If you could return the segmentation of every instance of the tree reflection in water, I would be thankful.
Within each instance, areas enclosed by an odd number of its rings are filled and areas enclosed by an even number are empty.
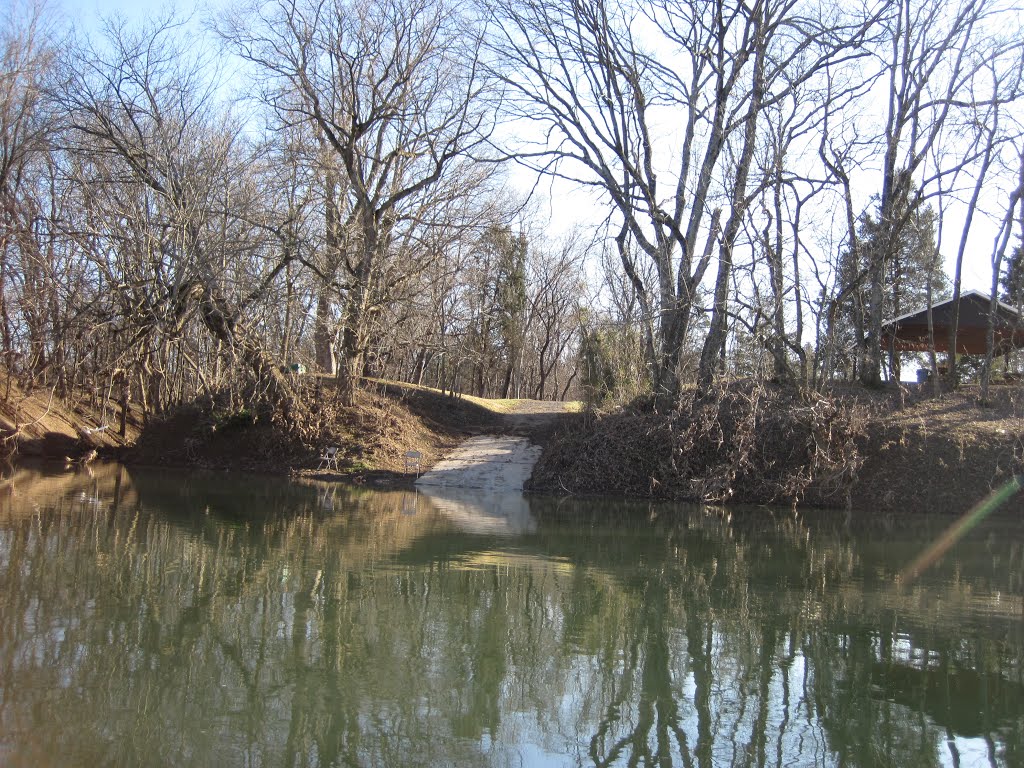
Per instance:
[[[910,589],[900,591],[893,578],[948,519],[877,520],[843,525],[843,515],[808,516],[615,503],[535,501],[517,512],[517,525],[503,527],[470,499],[435,504],[423,496],[225,476],[168,476],[101,465],[91,475],[24,470],[5,481],[0,506],[0,761],[13,764],[149,765],[685,765],[1020,765],[1023,710],[1020,522],[996,519],[974,533]]]

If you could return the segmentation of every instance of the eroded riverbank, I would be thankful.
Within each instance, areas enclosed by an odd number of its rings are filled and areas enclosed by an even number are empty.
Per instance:
[[[456,397],[406,385],[374,383],[349,410],[331,406],[325,436],[304,442],[288,436],[271,420],[240,414],[186,410],[148,424],[136,442],[142,425],[128,421],[128,438],[122,439],[103,415],[19,395],[7,413],[9,444],[62,461],[98,446],[101,455],[118,456],[135,464],[245,471],[340,481],[381,488],[411,488],[417,476],[404,465],[407,450],[422,453],[421,469],[429,469],[471,437],[486,435],[522,436],[544,449],[538,469],[526,486],[533,491],[561,495],[610,495],[626,497],[836,506],[885,511],[962,512],[1024,468],[1024,389],[998,387],[992,405],[979,407],[970,388],[935,399],[913,390],[853,394],[844,401],[812,399],[795,392],[771,398],[732,444],[728,433],[737,418],[713,402],[695,431],[675,413],[632,408],[601,414],[576,413],[575,405],[529,401],[493,401]],[[340,445],[342,458],[338,470],[320,468],[318,457],[326,444]],[[330,389],[313,389],[312,397],[331,398]],[[1008,505],[1024,508],[1019,496]]]

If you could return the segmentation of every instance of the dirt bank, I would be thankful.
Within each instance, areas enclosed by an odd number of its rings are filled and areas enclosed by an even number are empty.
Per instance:
[[[421,471],[428,469],[468,437],[486,434],[513,434],[527,436],[538,442],[554,428],[565,405],[519,400],[489,400],[445,394],[428,388],[390,382],[366,381],[353,407],[340,406],[331,380],[311,377],[300,383],[303,393],[323,422],[317,432],[303,440],[287,435],[270,420],[236,412],[185,409],[146,428],[136,446],[122,456],[126,461],[144,464],[164,464],[291,475],[345,481],[381,487],[410,487],[416,478],[415,472],[406,472],[405,452],[416,451],[422,455]],[[325,446],[339,447],[339,469],[323,469],[319,458]]]
[[[112,453],[134,444],[140,433],[138,421],[130,412],[126,414],[124,436],[120,434],[120,409],[108,401],[106,408],[101,400],[84,395],[67,401],[59,399],[53,390],[38,390],[30,394],[22,391],[15,382],[0,373],[0,458],[12,459],[18,456],[29,456],[60,459],[78,459],[93,450]]]
[[[655,413],[641,407],[585,417],[551,437],[528,487],[537,492],[641,496],[670,499],[845,506],[867,510],[919,512],[964,510],[1024,469],[1024,390],[1007,387],[996,388],[991,406],[978,406],[977,391],[970,388],[935,399],[915,388],[874,392],[852,389],[822,397],[759,386],[739,386],[696,412]],[[1024,509],[1024,499],[1019,495],[1009,503]]]
[[[990,406],[978,406],[978,389],[969,387],[937,398],[914,396],[901,408],[898,396],[892,399],[888,408],[879,409],[869,423],[867,438],[861,448],[864,458],[853,489],[852,504],[858,509],[958,512],[965,511],[993,490],[1024,471],[1024,390],[1020,387],[995,387]],[[1019,493],[1006,506],[1024,513],[1024,494]]]
[[[855,389],[821,398],[783,391],[735,390],[732,405],[707,407],[700,413],[657,413],[641,407],[597,415],[573,413],[573,406],[525,401],[493,401],[451,396],[426,388],[370,381],[352,409],[339,406],[329,385],[312,380],[308,395],[326,424],[313,440],[286,435],[270,421],[245,411],[191,407],[145,426],[130,413],[123,439],[119,434],[119,412],[83,397],[63,404],[47,390],[27,395],[1,381],[8,397],[0,399],[0,443],[6,456],[80,457],[91,450],[132,463],[296,475],[390,487],[410,486],[415,475],[405,472],[405,451],[421,451],[426,469],[468,437],[484,434],[523,434],[545,449],[528,488],[533,492],[769,503],[798,503],[886,511],[963,511],[1024,468],[1024,387],[996,387],[991,406],[978,406],[976,391],[970,388],[935,399],[914,388],[870,393]],[[319,469],[319,453],[328,443],[342,448],[339,471]],[[1019,495],[1009,503],[1024,511],[1024,499]]]

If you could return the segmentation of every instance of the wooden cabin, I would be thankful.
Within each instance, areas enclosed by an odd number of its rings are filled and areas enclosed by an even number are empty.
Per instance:
[[[991,297],[978,291],[971,290],[960,294],[956,350],[958,354],[982,355],[986,353],[986,340],[991,304]],[[882,346],[887,350],[892,348],[897,352],[919,352],[929,350],[928,311],[923,309],[894,318],[883,326]],[[999,301],[996,308],[996,321],[994,331],[994,353],[1002,356],[1015,349],[1024,348],[1024,319],[1015,307]],[[935,351],[949,353],[949,335],[954,313],[954,303],[952,299],[934,304],[931,309]]]

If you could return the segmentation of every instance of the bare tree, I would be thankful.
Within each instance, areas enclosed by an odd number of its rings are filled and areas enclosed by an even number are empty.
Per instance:
[[[468,156],[486,141],[490,120],[477,104],[482,85],[476,66],[477,35],[452,6],[431,0],[391,0],[381,3],[316,0],[304,3],[280,2],[238,11],[222,25],[222,33],[256,68],[264,84],[263,97],[287,122],[312,124],[336,157],[339,172],[345,174],[346,215],[343,257],[345,272],[339,381],[344,400],[351,402],[370,342],[374,316],[387,301],[386,262],[410,226],[430,225],[429,205],[441,206],[472,188],[480,177],[479,169],[470,169]]]
[[[919,178],[927,158],[941,137],[947,120],[957,111],[978,109],[973,84],[1000,57],[1016,58],[1021,44],[1017,41],[1006,42],[991,36],[987,29],[1016,13],[989,0],[962,0],[956,3],[934,1],[922,3],[898,0],[886,22],[885,47],[879,49],[886,85],[886,116],[882,131],[881,182],[877,216],[885,230],[880,247],[871,251],[866,276],[868,287],[863,362],[859,377],[864,384],[877,385],[881,380],[882,349],[880,342],[884,313],[885,272],[916,205],[903,205],[909,194],[926,197],[935,178]],[[992,104],[1007,97],[1006,93],[991,93],[985,100]],[[950,167],[935,170],[939,176],[954,172]],[[968,143],[964,151],[969,157],[972,151]],[[850,238],[856,240],[856,231],[851,229]]]
[[[79,235],[104,260],[96,262],[109,288],[120,293],[128,343],[150,350],[141,365],[149,369],[155,385],[167,375],[154,365],[167,356],[167,345],[176,343],[194,312],[223,349],[239,356],[285,414],[298,415],[303,409],[260,338],[247,324],[244,313],[283,269],[294,254],[260,250],[261,234],[278,228],[265,214],[247,172],[255,165],[240,139],[240,129],[214,101],[214,84],[206,76],[202,60],[185,53],[178,21],[164,17],[137,31],[119,22],[109,23],[103,47],[86,46],[70,52],[59,97],[67,119],[66,140],[86,205],[93,209],[96,228]],[[118,233],[126,221],[131,230]]]
[[[42,343],[39,324],[46,313],[46,303],[42,296],[31,296],[32,274],[47,278],[35,225],[46,209],[46,179],[50,174],[48,154],[55,125],[46,101],[46,88],[54,70],[53,34],[41,4],[12,2],[0,27],[0,210],[0,331],[7,370],[13,367],[15,356],[26,352],[16,348],[18,304],[27,311],[25,319],[37,329],[29,334],[37,351]],[[28,371],[36,370],[41,363],[39,352],[28,355]],[[28,292],[15,287],[19,282]]]
[[[1024,221],[1024,152],[1018,148],[1018,174],[1016,187],[1010,190],[998,232],[993,242],[992,261],[991,297],[989,311],[989,320],[986,335],[986,350],[981,383],[981,400],[987,404],[994,357],[997,352],[995,341],[995,330],[998,322],[999,298],[999,283],[1003,268],[1003,263],[1016,220]]]
[[[814,19],[789,2],[734,3],[724,0],[702,4],[665,0],[643,8],[599,2],[558,5],[523,0],[494,6],[491,13],[499,32],[492,50],[515,97],[511,115],[541,124],[535,145],[518,147],[518,157],[537,168],[599,189],[607,198],[622,226],[619,238],[622,269],[635,286],[639,299],[657,319],[656,357],[651,375],[655,391],[673,396],[679,392],[679,364],[701,284],[717,250],[719,266],[710,332],[700,376],[708,380],[710,360],[725,331],[732,252],[751,195],[747,187],[760,114],[829,61],[846,56],[865,30],[864,20]],[[643,285],[630,242],[654,265],[654,286]],[[731,212],[720,234],[720,209],[713,205],[717,197]],[[664,123],[680,124],[673,142],[664,138]],[[665,63],[653,51],[661,48],[674,51]],[[727,149],[736,139],[742,143],[732,153]]]
[[[948,371],[949,383],[954,386],[959,382],[956,354],[963,264],[974,220],[979,208],[983,187],[992,180],[990,174],[1002,148],[1019,142],[1021,138],[1021,126],[1017,121],[1004,119],[1005,107],[1020,98],[1024,87],[1024,56],[1012,57],[1013,46],[1005,46],[994,55],[988,57],[977,81],[970,84],[971,96],[969,100],[971,105],[951,129],[958,134],[961,144],[969,136],[970,148],[964,161],[955,165],[950,185],[954,187],[961,175],[974,177],[958,242],[952,284],[952,316],[949,330],[948,347],[950,351]],[[933,363],[933,374],[937,375],[937,366]],[[934,163],[941,166],[941,158]]]
[[[521,367],[537,371],[527,384],[526,393],[535,398],[563,399],[577,377],[577,358],[576,353],[582,308],[585,303],[586,287],[581,276],[583,256],[588,243],[578,230],[558,243],[542,244],[531,249],[527,277],[528,307],[523,323],[524,346],[519,349],[521,361],[533,357],[532,363]]]

